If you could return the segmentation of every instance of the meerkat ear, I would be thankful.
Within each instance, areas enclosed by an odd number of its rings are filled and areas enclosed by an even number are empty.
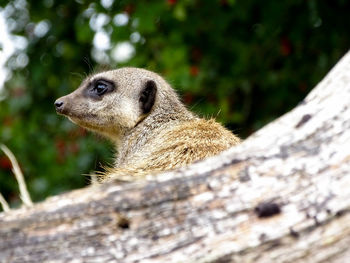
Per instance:
[[[157,90],[157,86],[154,80],[147,80],[143,85],[140,95],[139,100],[141,109],[143,113],[144,114],[145,114],[149,113],[152,108],[154,104]]]

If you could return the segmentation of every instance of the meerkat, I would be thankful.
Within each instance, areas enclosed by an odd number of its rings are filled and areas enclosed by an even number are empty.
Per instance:
[[[86,78],[77,90],[56,100],[55,105],[57,113],[66,116],[74,123],[108,138],[116,145],[115,165],[100,176],[100,181],[127,176],[133,176],[137,179],[143,175],[178,168],[217,154],[239,143],[241,139],[212,119],[207,120],[199,117],[188,110],[180,100],[176,92],[162,77],[155,73],[144,69],[134,68],[122,68],[95,74]]]

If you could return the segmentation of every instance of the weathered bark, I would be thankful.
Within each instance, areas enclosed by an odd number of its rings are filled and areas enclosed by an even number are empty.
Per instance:
[[[118,185],[110,184],[79,190],[49,199],[29,209],[23,209],[0,214],[0,262],[63,262],[75,260],[74,262],[342,262],[350,256],[350,167],[350,52],[338,64],[318,86],[293,110],[265,127],[238,146],[218,156],[179,170],[161,175],[146,181]]]

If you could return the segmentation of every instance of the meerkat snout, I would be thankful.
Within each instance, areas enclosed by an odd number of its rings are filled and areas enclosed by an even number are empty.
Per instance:
[[[62,101],[58,100],[56,100],[54,104],[56,108],[57,113],[58,112],[61,112],[63,108],[64,107],[62,107],[64,103]]]
[[[66,103],[64,99],[64,97],[57,99],[54,103],[55,108],[57,113],[61,115],[66,115],[67,117],[69,112],[67,110]]]
[[[239,143],[240,139],[215,121],[202,119],[190,112],[180,100],[175,91],[162,77],[155,73],[147,70],[135,68],[123,68],[104,72],[87,77],[82,83],[79,88],[67,95],[56,100],[55,105],[57,113],[66,116],[74,123],[105,136],[115,143],[117,150],[115,168],[104,176],[104,178],[114,178],[126,173],[135,175],[146,174],[152,171],[159,171],[176,168],[216,154]]]

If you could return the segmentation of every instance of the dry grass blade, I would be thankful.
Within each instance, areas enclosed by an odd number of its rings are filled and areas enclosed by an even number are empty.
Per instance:
[[[10,211],[10,208],[7,202],[1,193],[0,194],[0,203],[4,212],[6,212]]]
[[[12,165],[12,170],[19,185],[20,197],[23,203],[26,207],[30,207],[33,206],[33,203],[28,192],[23,175],[23,174],[15,157],[8,147],[2,144],[0,146],[1,150],[5,153],[10,160]]]

